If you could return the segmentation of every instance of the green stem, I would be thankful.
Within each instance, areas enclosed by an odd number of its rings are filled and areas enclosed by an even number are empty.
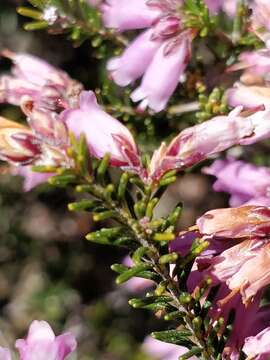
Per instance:
[[[206,360],[215,360],[211,350],[208,346],[207,343],[194,327],[192,320],[196,317],[189,311],[188,307],[182,304],[179,299],[181,294],[180,290],[176,283],[171,276],[166,266],[161,266],[159,263],[160,256],[159,251],[156,247],[155,244],[149,237],[141,226],[138,221],[133,219],[127,210],[122,208],[121,204],[117,201],[109,201],[104,196],[105,190],[101,185],[90,183],[92,184],[87,185],[90,193],[97,198],[102,200],[106,205],[107,208],[118,213],[118,220],[121,224],[130,228],[139,244],[151,250],[150,251],[148,256],[149,260],[144,258],[144,262],[152,265],[153,269],[160,277],[164,281],[168,284],[167,288],[173,300],[172,306],[173,306],[180,312],[185,313],[184,319],[187,329],[192,333],[192,340],[194,344],[202,349],[203,358]]]

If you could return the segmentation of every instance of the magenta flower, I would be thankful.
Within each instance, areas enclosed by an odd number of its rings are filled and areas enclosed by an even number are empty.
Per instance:
[[[226,160],[217,160],[209,167],[203,169],[204,173],[215,176],[217,179],[213,186],[214,190],[227,192],[231,195],[230,200],[230,206],[239,206],[247,203],[255,205],[270,205],[269,188],[270,190],[270,169],[266,167],[260,167],[238,160],[228,159]]]
[[[63,112],[62,117],[68,128],[71,131],[78,137],[82,134],[85,134],[91,154],[97,158],[101,158],[107,153],[109,153],[111,157],[111,164],[115,166],[119,166],[139,171],[140,163],[137,147],[129,130],[117,120],[103,111],[101,107],[98,104],[94,93],[90,91],[89,92],[83,91],[80,97],[79,108],[67,110]]]
[[[22,98],[26,95],[30,96],[34,101],[39,103],[40,106],[53,111],[59,111],[67,107],[71,107],[77,105],[78,96],[82,89],[82,85],[72,79],[64,72],[55,68],[46,62],[34,56],[20,53],[18,54],[5,50],[1,55],[8,57],[13,61],[14,65],[12,69],[12,75],[5,75],[0,78],[0,102],[4,102],[16,105],[20,105]]]
[[[270,327],[269,327],[267,328],[266,328],[255,336],[248,337],[245,341],[245,343],[243,349],[244,353],[248,356],[249,359],[260,360],[265,360],[269,359],[270,353]]]
[[[20,356],[20,360],[33,360],[37,359],[42,360],[63,360],[71,353],[76,349],[76,341],[74,337],[71,333],[66,333],[62,335],[56,337],[53,331],[47,322],[43,321],[33,321],[29,329],[28,335],[26,339],[21,339],[17,340],[15,345],[19,352]]]

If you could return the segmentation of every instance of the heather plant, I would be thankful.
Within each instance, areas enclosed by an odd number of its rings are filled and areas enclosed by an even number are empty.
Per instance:
[[[76,47],[89,40],[100,67],[98,88],[93,91],[66,73],[34,55],[3,49],[1,55],[11,61],[11,71],[0,77],[0,101],[20,108],[24,118],[23,122],[0,117],[0,159],[9,164],[9,172],[24,177],[24,190],[28,192],[38,185],[48,181],[51,186],[69,190],[77,199],[67,204],[69,211],[89,213],[95,225],[85,237],[87,241],[112,248],[124,248],[128,256],[120,263],[111,264],[111,268],[116,274],[116,285],[125,284],[135,296],[128,301],[132,308],[149,310],[159,319],[164,319],[163,329],[154,332],[144,340],[143,350],[155,359],[166,360],[268,359],[270,355],[270,314],[267,295],[270,280],[269,233],[270,229],[269,172],[268,164],[256,164],[256,155],[263,151],[266,159],[270,134],[269,91],[268,75],[270,60],[269,48],[270,6],[265,0],[238,1],[198,0],[29,0],[29,5],[17,8],[18,13],[33,20],[25,24],[25,30],[45,30],[54,35],[66,34]],[[179,197],[171,207],[164,205],[164,198],[174,184],[181,182],[185,174],[197,171],[217,177],[213,190],[230,193],[229,207],[210,209],[201,215],[191,227],[179,229],[179,222],[185,211],[185,205]],[[76,349],[76,340],[70,332],[56,337],[48,323],[35,321],[30,326],[27,339],[15,342],[21,360],[41,359],[62,360]],[[2,359],[9,360],[12,355],[7,348],[2,348]]]

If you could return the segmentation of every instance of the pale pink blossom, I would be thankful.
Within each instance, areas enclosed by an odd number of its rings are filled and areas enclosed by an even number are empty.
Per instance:
[[[263,289],[270,284],[270,244],[265,244],[267,245],[258,248],[256,256],[249,259],[244,263],[241,267],[227,282],[230,289],[234,292],[239,291],[242,296],[243,302],[246,304],[251,301],[258,292]]]
[[[250,73],[250,75],[255,73],[256,75],[260,75],[264,77],[269,73],[270,69],[270,53],[269,49],[262,49],[254,51],[244,52],[239,55],[238,62],[228,68],[228,71],[245,70],[245,74]]]
[[[269,1],[267,0],[253,0],[252,9],[251,25],[253,30],[256,34],[258,36],[264,41],[267,47],[269,47],[269,41],[270,19],[270,8]]]
[[[145,28],[151,26],[160,13],[157,9],[147,5],[148,0],[106,0],[102,5],[103,19],[105,26],[111,28],[115,28],[121,31],[125,30]]]
[[[37,137],[33,133],[29,128],[20,124],[1,117],[0,118],[0,159],[16,164],[27,164],[32,163],[38,159],[39,159],[42,153],[41,144]]]
[[[270,206],[270,198],[269,194],[270,186],[270,169],[266,167],[258,166],[253,165],[240,160],[231,159],[217,160],[210,166],[203,169],[204,173],[215,176],[217,179],[214,184],[213,187],[215,191],[220,191],[227,192],[231,195],[230,200],[230,206],[234,207],[247,204]]]
[[[62,335],[56,337],[53,331],[47,322],[43,321],[33,321],[29,329],[28,335],[26,339],[21,339],[17,340],[15,345],[19,352],[20,356],[20,360],[63,360],[71,353],[76,349],[76,341],[74,337],[71,333],[66,333]]]
[[[253,128],[253,132],[252,136],[247,137],[243,138],[239,141],[240,145],[250,145],[269,138],[270,136],[270,109],[265,109],[267,110],[258,111],[245,119],[249,119],[251,123]]]
[[[78,137],[82,134],[85,134],[86,138],[91,154],[97,158],[101,158],[107,153],[109,153],[111,157],[111,164],[115,166],[123,166],[137,171],[140,167],[140,162],[137,147],[132,135],[128,129],[118,121],[104,111],[102,109],[98,104],[94,93],[90,91],[89,92],[83,91],[80,97],[79,108],[67,110],[62,113],[62,117],[68,128],[71,131]]]
[[[155,151],[150,164],[150,177],[155,180],[160,178],[166,171],[173,169],[182,169],[205,159],[211,155],[224,150],[234,145],[239,144],[243,139],[248,139],[254,135],[254,126],[251,119],[248,117],[245,118],[240,116],[241,108],[236,108],[227,116],[219,116],[189,128],[184,129],[178,136],[174,138],[168,146],[163,143],[158,150]],[[259,119],[256,123],[260,124]]]
[[[157,38],[154,42],[152,39],[153,31],[150,29],[144,32],[137,37],[126,49],[121,56],[114,58],[108,61],[107,67],[113,80],[120,86],[126,86],[142,76],[150,64],[157,50],[161,46],[161,41]]]
[[[165,109],[170,97],[175,90],[179,82],[182,78],[191,55],[191,43],[197,31],[184,29],[181,19],[182,17],[182,1],[178,0],[159,1],[151,0],[124,0],[118,1],[110,0],[108,5],[103,5],[103,13],[104,21],[106,26],[115,27],[119,30],[134,29],[141,27],[146,27],[150,28],[142,34],[126,49],[122,55],[114,59],[110,60],[107,67],[116,83],[121,86],[125,86],[142,76],[142,83],[131,95],[132,100],[136,102],[140,101],[139,109],[144,109],[148,107],[156,112]],[[144,21],[145,15],[149,21]],[[154,15],[152,19],[148,14]]]
[[[25,95],[30,96],[41,106],[52,111],[60,111],[65,108],[74,106],[77,104],[78,96],[83,88],[81,84],[72,79],[64,72],[54,67],[40,58],[28,54],[20,53],[14,53],[5,49],[1,55],[8,57],[12,60],[14,65],[11,70],[11,75],[3,75],[0,79],[0,102],[4,102],[16,105],[20,105],[22,99]]]
[[[255,108],[259,106],[264,105],[265,108],[270,109],[270,88],[265,86],[248,86],[238,83],[231,88],[226,92],[228,103],[231,107],[235,107],[240,105],[247,109],[251,108]]]
[[[188,32],[183,33],[181,38],[178,39],[178,44],[174,44],[174,48],[171,48],[170,41],[164,42],[157,51],[152,61],[145,72],[141,85],[131,94],[131,99],[135,102],[141,101],[139,108],[143,110],[149,107],[156,112],[159,112],[165,108],[171,96],[176,88],[182,74],[183,75],[190,58],[191,50],[192,33],[187,31]]]
[[[248,337],[245,341],[244,347],[243,348],[243,352],[247,355],[249,359],[260,360],[268,360],[270,356],[270,327],[267,327],[262,331],[255,336]]]
[[[251,236],[256,237],[265,237],[268,233],[270,229],[270,208],[261,206],[246,205],[238,208],[226,208],[207,211],[203,216],[198,219],[196,223],[201,234],[217,236],[227,238],[242,238]]]
[[[33,127],[31,128],[9,120],[0,117],[0,158],[14,165],[22,165],[20,166],[32,165],[61,166],[70,167],[72,163],[71,158],[67,155],[68,141],[66,127],[64,123],[60,123],[60,119],[55,119],[54,115],[57,116],[55,113],[47,112],[48,113],[36,111],[34,107],[26,111],[29,116],[29,122]]]

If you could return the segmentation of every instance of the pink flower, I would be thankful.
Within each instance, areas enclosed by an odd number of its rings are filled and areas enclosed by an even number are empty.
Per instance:
[[[115,28],[121,31],[125,30],[145,28],[151,26],[159,14],[158,10],[147,5],[148,0],[105,0],[104,4],[102,4],[103,19],[105,26],[111,28]]]
[[[120,57],[110,60],[107,67],[116,83],[121,86],[125,86],[142,76],[143,76],[142,83],[131,95],[132,100],[136,102],[141,101],[139,108],[144,110],[147,106],[156,112],[163,110],[166,106],[170,97],[175,90],[188,64],[191,53],[191,44],[196,32],[192,30],[185,30],[182,25],[181,19],[182,15],[182,1],[178,0],[154,1],[156,0],[124,0],[118,1],[110,0],[109,4],[103,6],[103,17],[106,26],[118,28],[118,30],[135,29],[142,27],[150,27],[133,42]]]
[[[23,164],[23,165],[31,163],[39,159],[42,153],[41,144],[37,137],[33,134],[31,130],[25,126],[22,125],[4,118],[0,117],[0,159],[10,162],[14,164]]]
[[[145,340],[143,344],[143,349],[145,352],[156,360],[175,360],[188,351],[188,349],[184,347],[176,345],[163,342],[156,340],[149,336]],[[198,358],[194,356],[193,356],[189,358],[192,360],[196,360]]]
[[[22,107],[29,116],[29,122],[33,129],[0,117],[0,158],[3,160],[15,165],[22,165],[20,166],[33,165],[60,166],[70,167],[73,161],[67,156],[68,138],[65,124],[61,123],[56,113],[40,111],[36,110],[35,107],[30,107],[29,110],[26,105]]]
[[[251,16],[252,24],[252,28],[258,37],[259,36],[266,44],[268,48],[269,45],[269,41],[270,19],[270,6],[268,0],[254,0],[252,6],[252,18]]]
[[[247,203],[255,205],[270,205],[269,188],[270,190],[270,169],[266,167],[260,167],[238,160],[230,159],[226,160],[217,160],[209,167],[203,169],[204,173],[217,177],[217,179],[213,186],[214,190],[227,192],[231,195],[230,200],[230,206],[239,206]]]
[[[151,28],[150,30],[147,30],[141,34],[131,43],[120,57],[116,57],[110,60],[107,65],[107,68],[110,72],[110,74],[114,81],[120,86],[126,86],[142,76],[150,64],[157,50],[161,44],[160,40],[156,39],[154,42],[152,39],[153,32]]]
[[[98,104],[94,93],[90,91],[89,92],[83,91],[80,97],[79,107],[76,109],[65,110],[62,115],[64,122],[66,123],[69,130],[74,132],[77,137],[84,133],[88,143],[91,154],[97,158],[101,158],[108,152],[111,156],[111,165],[125,167],[136,170],[140,169],[140,163],[138,151],[136,145],[132,136],[128,129],[117,120],[112,117],[102,110]]]
[[[269,73],[270,67],[270,53],[269,49],[260,49],[260,50],[245,52],[241,53],[239,57],[239,62],[229,67],[228,71],[245,70],[245,73],[255,74],[258,75],[265,76]]]
[[[249,359],[260,360],[265,360],[269,359],[270,353],[270,327],[269,327],[267,328],[266,328],[255,336],[248,337],[245,341],[244,347],[243,348],[243,352],[247,355]]]
[[[235,274],[227,282],[229,287],[233,292],[238,291],[241,293],[244,305],[245,304],[249,303],[259,291],[263,289],[270,284],[270,244],[266,244],[265,246],[258,246],[257,255],[247,260]]]
[[[191,43],[193,35],[189,30],[181,34],[182,36],[176,41],[179,43],[171,45],[169,40],[168,42],[164,42],[157,51],[152,61],[145,72],[141,85],[131,94],[131,99],[135,102],[141,101],[139,108],[143,110],[149,106],[154,112],[159,112],[165,108],[170,98],[177,86],[180,78],[183,74],[189,61],[191,50]]]
[[[263,105],[268,109],[270,108],[270,88],[263,86],[247,86],[239,84],[235,84],[235,86],[228,90],[226,94],[227,95],[228,103],[231,107],[235,107],[240,105],[247,109],[252,108],[250,109]]]
[[[201,234],[229,238],[242,238],[251,236],[256,237],[265,237],[270,229],[270,208],[261,206],[255,206],[249,205],[236,208],[228,208],[212,210],[208,211],[201,217],[196,222],[199,230]]]
[[[205,159],[211,155],[224,150],[232,146],[240,143],[240,142],[253,136],[254,132],[254,125],[249,117],[245,118],[240,116],[241,108],[236,108],[227,116],[217,116],[212,119],[184,130],[167,146],[163,143],[159,149],[155,151],[150,164],[150,177],[154,180],[158,179],[167,171],[173,169],[183,169]],[[260,124],[258,119],[258,124]]]
[[[35,102],[38,102],[40,106],[53,111],[58,111],[69,106],[74,106],[77,104],[78,96],[82,89],[82,85],[72,79],[64,72],[55,68],[43,60],[31,55],[20,53],[17,54],[6,50],[1,55],[8,57],[13,61],[14,65],[12,69],[12,75],[5,75],[0,78],[0,102],[6,102],[15,105],[20,105],[22,98],[26,95],[31,96]]]
[[[1,347],[0,348],[0,359],[3,360],[12,360],[10,351],[9,350],[9,349]]]
[[[269,138],[270,136],[270,109],[266,109],[268,110],[254,112],[254,114],[246,118],[247,120],[248,118],[251,123],[253,128],[253,135],[242,139],[239,141],[240,145],[249,145]]]
[[[17,340],[15,345],[19,352],[20,356],[20,360],[33,360],[37,359],[42,360],[63,360],[71,353],[76,349],[76,341],[74,337],[71,333],[66,333],[62,335],[56,337],[54,333],[48,323],[44,321],[33,321],[29,329],[28,335],[26,339],[21,339]]]

